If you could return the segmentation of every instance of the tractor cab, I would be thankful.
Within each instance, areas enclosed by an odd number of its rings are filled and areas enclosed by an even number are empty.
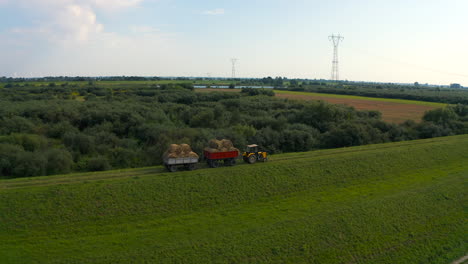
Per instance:
[[[263,151],[259,151],[259,149],[258,145],[254,144],[250,144],[252,145],[247,145],[246,150],[243,154],[243,160],[248,163],[251,164],[255,163],[257,161],[261,161],[266,162],[268,158],[267,157],[267,152]]]

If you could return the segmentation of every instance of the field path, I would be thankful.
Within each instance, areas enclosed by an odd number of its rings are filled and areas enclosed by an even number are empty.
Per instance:
[[[468,255],[465,256],[451,263],[454,264],[463,264],[468,262]]]

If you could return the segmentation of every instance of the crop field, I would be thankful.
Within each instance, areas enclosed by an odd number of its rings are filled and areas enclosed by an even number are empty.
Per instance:
[[[411,120],[419,122],[426,111],[445,107],[447,104],[439,103],[418,101],[398,99],[394,99],[376,98],[356,96],[315,93],[305,92],[285,91],[275,90],[276,97],[297,100],[320,100],[335,104],[343,104],[352,106],[358,110],[376,110],[382,112],[382,119],[385,121],[395,123],[401,123],[407,120]],[[208,89],[196,89],[197,92],[210,92],[214,91],[233,92],[239,92],[239,89]]]
[[[201,168],[191,172],[167,173],[160,167],[91,173],[5,180],[0,181],[0,263],[273,263],[448,263],[463,256],[467,252],[466,229],[466,179],[468,175],[468,135],[451,137],[271,156],[271,162],[214,169]]]
[[[299,100],[321,100],[335,104],[344,104],[352,106],[358,110],[379,110],[382,114],[382,119],[385,121],[395,123],[401,123],[407,120],[412,120],[419,122],[426,111],[447,106],[446,104],[429,102],[418,101],[397,99],[373,98],[367,97],[343,95],[302,92],[284,91],[275,91],[277,97]]]

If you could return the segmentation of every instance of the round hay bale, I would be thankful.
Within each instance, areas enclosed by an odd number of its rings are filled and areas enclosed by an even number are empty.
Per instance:
[[[188,155],[188,157],[193,158],[199,158],[199,157],[196,153],[192,151],[193,152],[189,152]]]
[[[206,147],[208,148],[203,149],[206,151],[211,153],[215,153],[219,152],[219,150],[214,148]]]
[[[180,147],[182,153],[187,154],[191,152],[192,152],[192,150],[190,146],[191,145],[185,144],[181,144]]]
[[[232,141],[227,139],[223,139],[222,141],[221,139],[221,143],[222,147],[228,149],[233,148],[233,144]]]
[[[173,153],[165,152],[167,153],[164,153],[163,157],[164,159],[171,158],[177,158],[178,156],[177,154]]]
[[[222,145],[222,142],[218,140],[214,139],[213,139],[209,141],[209,145],[208,143],[209,148],[216,149],[221,149]]]
[[[236,152],[240,153],[239,149],[233,147],[228,150],[230,151],[238,151]]]
[[[175,153],[176,155],[180,155],[180,154],[182,151],[181,147],[177,144],[171,144],[169,147],[168,151],[166,152],[171,153]]]

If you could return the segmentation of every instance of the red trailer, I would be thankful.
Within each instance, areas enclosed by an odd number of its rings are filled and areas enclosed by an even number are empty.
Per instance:
[[[230,166],[232,166],[236,164],[236,159],[239,155],[239,151],[235,150],[236,151],[218,152],[210,152],[206,150],[204,150],[204,158],[207,162],[207,163],[211,168],[215,168],[219,166],[219,160],[223,160],[225,165]]]

